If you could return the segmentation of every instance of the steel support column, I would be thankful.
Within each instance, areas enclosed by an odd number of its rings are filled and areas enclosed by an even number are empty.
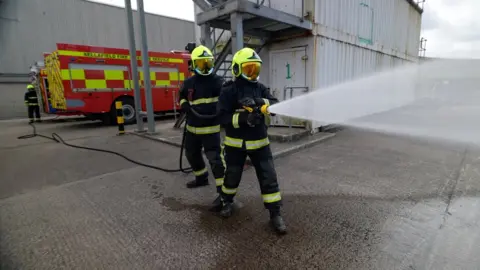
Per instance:
[[[134,91],[134,101],[136,117],[137,127],[137,132],[144,132],[143,118],[141,115],[141,96],[138,75],[138,67],[136,54],[136,50],[134,30],[133,15],[131,5],[131,0],[125,0],[126,13],[127,19],[127,27],[129,43],[130,55],[131,73],[132,71],[131,78],[133,83]],[[132,85],[129,86],[132,87]]]
[[[211,34],[211,29],[209,24],[207,23],[205,24],[203,24],[199,27],[201,27],[201,37],[200,37],[202,45],[206,46],[207,48],[212,49],[213,45],[213,42]]]
[[[149,59],[148,52],[148,48],[146,32],[146,24],[143,0],[137,0],[137,4],[139,16],[139,22],[141,31],[142,49],[142,64],[144,76],[144,84],[146,100],[146,104],[148,125],[148,133],[155,133],[155,123],[154,118],[152,93],[150,75]]]
[[[239,50],[243,48],[244,44],[243,37],[244,39],[243,24],[243,17],[241,13],[239,13],[235,12],[230,15],[231,26],[232,48],[232,53],[234,54]]]

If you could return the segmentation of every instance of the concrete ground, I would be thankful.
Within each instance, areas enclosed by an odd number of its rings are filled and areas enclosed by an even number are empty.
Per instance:
[[[450,145],[346,129],[339,132],[335,137],[302,151],[275,160],[284,199],[284,214],[290,233],[283,237],[275,236],[267,226],[268,215],[263,209],[254,170],[245,171],[238,198],[240,209],[236,216],[224,221],[206,210],[215,196],[214,186],[193,190],[185,189],[185,182],[192,177],[177,173],[166,173],[138,166],[112,155],[71,148],[38,138],[17,141],[16,137],[29,132],[26,122],[9,121],[0,123],[0,269],[9,269],[264,269],[478,269],[480,244],[478,200],[480,172],[479,150],[461,145]],[[117,137],[115,127],[104,127],[94,122],[65,122],[38,124],[39,133],[46,134],[56,132],[73,144],[114,150],[146,163],[173,168],[177,166],[178,148],[132,135]]]

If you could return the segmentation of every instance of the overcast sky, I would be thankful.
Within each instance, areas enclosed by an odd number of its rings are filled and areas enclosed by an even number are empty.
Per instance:
[[[422,23],[422,36],[427,39],[426,49],[427,47],[426,55],[433,57],[449,56],[456,57],[471,57],[480,58],[480,0],[426,0],[424,8]],[[149,12],[193,21],[193,0],[144,0],[145,10]],[[94,1],[123,6],[124,0],[94,0]],[[131,0],[135,10],[136,8],[136,0]],[[163,4],[168,1],[167,5]]]

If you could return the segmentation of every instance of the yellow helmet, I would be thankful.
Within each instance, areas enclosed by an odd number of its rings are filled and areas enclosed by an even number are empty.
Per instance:
[[[199,46],[198,46],[193,50],[191,54],[192,66],[193,69],[197,74],[206,76],[211,74],[213,72],[214,62],[214,58],[212,52],[206,47],[202,45],[201,45]]]
[[[260,72],[262,63],[262,61],[258,54],[252,49],[247,47],[242,49],[235,53],[232,60],[232,74],[236,77],[241,76],[247,80],[253,82],[257,82],[259,77]]]
[[[34,90],[35,88],[32,84],[28,84],[30,85],[27,85],[27,89],[30,90]]]

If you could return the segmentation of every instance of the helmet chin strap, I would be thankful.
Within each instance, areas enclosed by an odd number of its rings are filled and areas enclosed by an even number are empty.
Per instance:
[[[213,70],[213,68],[209,69],[207,73],[204,73],[197,68],[195,68],[196,73],[200,75],[207,76],[211,74],[212,74]]]
[[[257,76],[256,80],[249,80],[245,75],[241,74],[241,75],[246,81],[254,83],[258,82],[260,78],[260,74],[259,76]]]

